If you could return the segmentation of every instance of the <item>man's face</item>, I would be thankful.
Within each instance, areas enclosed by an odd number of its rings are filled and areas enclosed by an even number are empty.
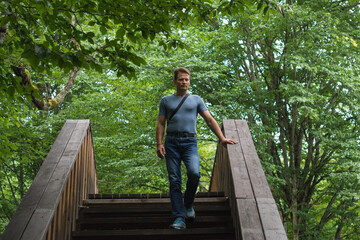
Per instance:
[[[190,75],[186,73],[181,73],[181,72],[177,74],[177,79],[173,81],[173,82],[176,87],[177,91],[187,91],[189,89],[190,83]]]

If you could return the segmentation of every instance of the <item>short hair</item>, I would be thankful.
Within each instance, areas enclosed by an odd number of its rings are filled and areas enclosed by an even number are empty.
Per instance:
[[[174,80],[176,80],[179,73],[185,73],[189,75],[190,77],[190,71],[187,69],[183,67],[179,67],[175,69],[174,74]]]

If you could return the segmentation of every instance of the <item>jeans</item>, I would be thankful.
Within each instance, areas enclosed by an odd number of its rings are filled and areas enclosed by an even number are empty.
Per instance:
[[[165,155],[169,181],[170,185],[170,196],[172,208],[172,214],[174,218],[185,218],[185,213],[184,208],[192,208],[200,178],[200,164],[196,137],[182,137],[166,136],[165,141],[165,147],[166,155]],[[187,180],[186,189],[184,195],[184,203],[182,197],[182,187],[181,164],[181,159],[184,163],[187,171]]]

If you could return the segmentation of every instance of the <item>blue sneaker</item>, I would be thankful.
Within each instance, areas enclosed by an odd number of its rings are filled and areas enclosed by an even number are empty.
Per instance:
[[[186,208],[185,211],[185,217],[188,219],[195,219],[195,211],[194,211],[193,207],[189,208]]]
[[[185,229],[186,227],[185,223],[182,218],[178,217],[180,218],[176,218],[174,222],[172,222],[174,223],[170,225],[170,228],[177,229]]]

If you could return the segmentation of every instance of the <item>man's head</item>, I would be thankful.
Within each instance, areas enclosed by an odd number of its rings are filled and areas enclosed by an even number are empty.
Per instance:
[[[189,88],[190,84],[190,72],[188,69],[181,67],[177,68],[176,68],[174,72],[174,77],[173,82],[176,87],[177,94],[178,93],[186,93]]]
[[[187,69],[183,67],[179,67],[175,69],[174,74],[174,79],[175,81],[178,77],[179,72],[180,73],[184,73],[189,75],[190,78],[190,71]]]

